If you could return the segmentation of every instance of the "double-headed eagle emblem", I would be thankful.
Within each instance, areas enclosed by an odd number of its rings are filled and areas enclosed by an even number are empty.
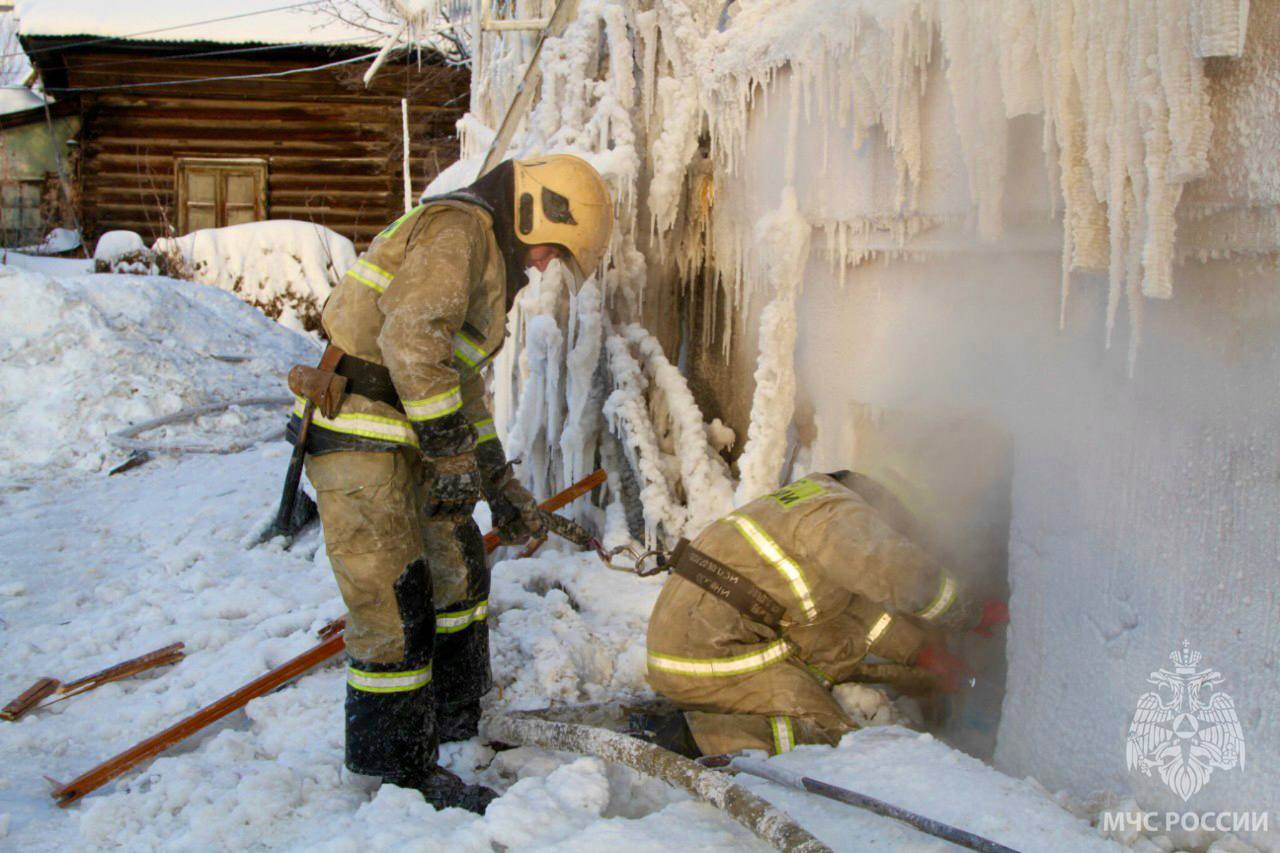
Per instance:
[[[1201,653],[1192,650],[1185,640],[1181,650],[1171,653],[1173,672],[1163,668],[1150,674],[1148,681],[1158,687],[1142,695],[1130,725],[1126,745],[1126,762],[1129,770],[1137,769],[1150,776],[1153,768],[1171,789],[1186,801],[1207,783],[1214,769],[1230,769],[1244,765],[1245,749],[1241,727],[1232,698],[1224,692],[1213,692],[1206,701],[1202,699],[1202,690],[1223,683],[1223,676],[1215,670],[1199,668]]]

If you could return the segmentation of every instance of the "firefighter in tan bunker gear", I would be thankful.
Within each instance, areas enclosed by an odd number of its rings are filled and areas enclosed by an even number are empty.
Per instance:
[[[605,182],[587,162],[566,154],[505,163],[463,190],[430,199],[387,227],[346,274],[323,309],[322,324],[332,346],[343,352],[335,373],[346,380],[340,410],[314,413],[307,439],[306,471],[316,491],[328,555],[347,609],[346,765],[352,772],[420,790],[436,806],[458,805],[483,812],[493,792],[463,782],[436,765],[438,742],[475,736],[482,694],[490,688],[487,622],[489,579],[481,535],[471,516],[476,501],[486,500],[503,540],[514,544],[542,531],[534,500],[512,476],[486,406],[481,370],[504,342],[506,315],[529,267],[543,268],[559,257],[581,277],[593,273],[607,247],[612,225],[612,206]],[[292,423],[295,435],[304,406],[299,400]]]
[[[925,644],[929,629],[967,629],[980,622],[954,579],[930,555],[903,534],[905,510],[888,492],[861,475],[838,471],[836,475],[812,474],[749,504],[714,523],[673,555],[675,566],[653,609],[647,637],[649,683],[682,710],[698,750],[707,755],[761,748],[777,754],[802,743],[833,744],[856,726],[830,693],[831,686],[848,680],[867,654],[930,670],[946,678],[962,665],[936,645]],[[984,607],[980,624],[999,624],[1003,605],[992,601]]]

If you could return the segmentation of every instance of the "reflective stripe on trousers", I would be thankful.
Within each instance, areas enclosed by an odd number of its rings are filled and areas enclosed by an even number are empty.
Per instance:
[[[473,624],[487,620],[488,603],[486,599],[469,608],[457,611],[438,613],[436,617],[436,630],[437,634],[455,633],[463,630]]]
[[[789,716],[770,716],[769,721],[772,734],[775,756],[793,750],[796,744],[793,722]]]
[[[765,669],[788,658],[794,650],[785,639],[778,639],[758,651],[732,657],[703,659],[680,657],[649,652],[647,658],[649,667],[667,673],[700,677],[717,677],[741,675]]]
[[[432,679],[432,668],[429,664],[426,668],[404,671],[382,672],[370,672],[357,669],[349,664],[347,670],[348,684],[356,690],[373,693],[386,693],[407,692],[419,689],[430,683]]]
[[[813,621],[819,616],[807,581],[799,565],[753,520],[747,516],[739,513],[730,514],[726,519],[734,525],[758,555],[773,567],[787,582],[807,619]]]

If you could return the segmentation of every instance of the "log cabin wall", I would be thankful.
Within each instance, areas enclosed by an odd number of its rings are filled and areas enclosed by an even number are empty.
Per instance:
[[[283,49],[262,54],[177,58],[173,54],[214,50],[217,45],[117,45],[47,50],[57,39],[28,38],[49,91],[56,97],[78,97],[82,122],[79,179],[83,228],[89,241],[114,228],[137,231],[149,242],[168,233],[179,233],[178,164],[183,157],[205,162],[259,160],[266,162],[265,219],[311,220],[353,239],[362,250],[383,227],[403,212],[402,97],[409,98],[413,189],[418,192],[459,154],[454,125],[465,110],[470,75],[466,69],[416,61],[386,64],[369,90],[361,82],[369,61],[278,77],[199,82],[205,78],[264,74],[316,66],[369,51],[362,49]]]

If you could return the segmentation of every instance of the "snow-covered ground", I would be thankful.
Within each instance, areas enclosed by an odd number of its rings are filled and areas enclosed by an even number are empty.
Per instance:
[[[199,284],[155,277],[103,275],[59,279],[2,265],[0,269],[0,398],[7,402],[0,410],[0,480],[38,476],[38,472],[66,468],[95,471],[126,456],[109,444],[109,435],[127,426],[193,406],[269,395],[288,396],[280,380],[294,362],[313,360],[316,345],[304,337],[288,334],[231,295]],[[279,417],[259,410],[237,407],[216,415],[217,438],[259,435]],[[190,432],[178,427],[171,434]]]
[[[660,784],[595,759],[523,748],[496,754],[475,741],[444,748],[446,765],[503,792],[483,819],[457,809],[436,813],[415,792],[386,787],[371,798],[341,782],[343,675],[335,660],[270,695],[64,811],[52,804],[43,776],[65,781],[315,644],[315,630],[343,612],[317,529],[284,552],[279,543],[253,544],[271,516],[289,447],[275,440],[235,454],[161,458],[112,478],[101,472],[111,450],[94,444],[100,464],[66,467],[49,452],[54,445],[103,434],[121,399],[153,401],[118,417],[144,419],[193,402],[170,388],[169,367],[187,365],[202,395],[228,396],[279,382],[289,356],[312,351],[309,339],[265,321],[254,310],[218,289],[157,278],[98,276],[60,280],[0,267],[1,330],[9,337],[25,326],[32,346],[42,346],[40,383],[6,398],[4,433],[10,436],[15,419],[36,413],[55,428],[21,434],[42,466],[0,457],[0,644],[5,650],[0,696],[10,698],[40,675],[69,679],[172,642],[184,641],[189,656],[177,665],[115,684],[0,726],[0,847],[16,849],[314,849],[332,851],[427,849],[762,850],[756,839],[725,816]],[[500,560],[495,566],[491,616],[496,687],[487,700],[490,712],[644,696],[643,639],[646,618],[661,582],[608,571],[592,557],[546,547],[536,558]],[[776,762],[869,793],[1027,850],[1102,850],[1110,845],[1031,782],[1010,779],[929,737],[895,727],[852,734],[839,748],[802,748]],[[836,849],[942,849],[945,845],[891,821],[762,782],[743,780]],[[218,337],[252,351],[233,373],[195,367]],[[39,393],[48,387],[83,385],[79,364],[99,364],[98,397]],[[9,310],[21,293],[34,293],[45,312]],[[216,440],[225,427],[211,423],[189,428]],[[13,348],[6,351],[6,369],[17,369]]]

